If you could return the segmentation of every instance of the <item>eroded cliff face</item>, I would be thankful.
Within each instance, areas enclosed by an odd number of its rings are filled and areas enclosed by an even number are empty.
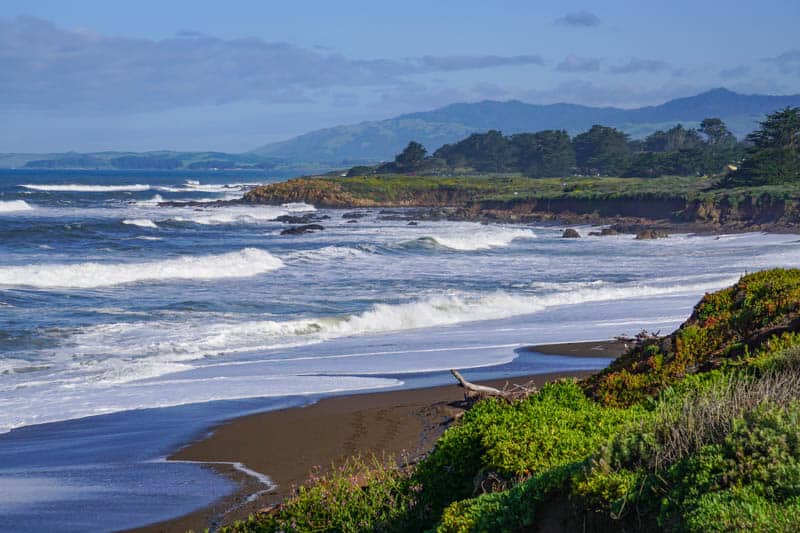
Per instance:
[[[788,228],[795,227],[800,227],[800,214],[797,200],[777,198],[763,196],[748,196],[736,202],[731,197],[724,197],[718,200],[697,200],[688,202],[681,215],[684,220],[702,222],[724,226],[739,225],[761,226],[776,225]]]
[[[303,202],[324,208],[357,207],[373,205],[365,199],[357,198],[342,189],[340,184],[333,181],[320,179],[294,179],[286,182],[270,184],[256,187],[245,194],[242,200],[247,203],[278,204],[297,202]]]
[[[308,178],[300,178],[284,182],[257,187],[244,195],[243,202],[253,203],[280,204],[291,202],[305,202],[323,208],[400,207],[453,208],[454,217],[465,219],[488,219],[512,221],[549,220],[600,222],[631,220],[697,224],[713,229],[770,229],[793,230],[800,228],[800,214],[797,200],[755,195],[734,197],[723,195],[713,199],[688,200],[679,196],[633,195],[629,197],[597,198],[586,199],[566,196],[553,198],[517,198],[505,200],[475,200],[476,191],[455,187],[440,187],[426,190],[402,189],[376,195],[370,191],[348,191],[339,183],[333,180]]]

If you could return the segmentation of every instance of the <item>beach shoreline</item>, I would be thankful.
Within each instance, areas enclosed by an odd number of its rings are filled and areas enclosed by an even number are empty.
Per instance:
[[[168,461],[183,461],[203,464],[240,485],[236,492],[194,512],[168,520],[129,530],[144,533],[213,529],[243,518],[254,512],[277,505],[308,477],[314,467],[324,468],[353,456],[406,457],[413,461],[429,452],[438,437],[463,409],[463,390],[454,384],[422,388],[358,393],[325,398],[309,405],[253,414],[232,419],[214,428],[201,439],[187,444],[168,457]],[[524,349],[542,354],[608,358],[618,356],[624,347],[617,340],[531,346]],[[532,382],[539,386],[556,379],[588,376],[594,371],[577,370],[539,374],[480,382],[501,388],[508,382],[518,384]],[[270,488],[259,475],[267,475],[275,486]]]

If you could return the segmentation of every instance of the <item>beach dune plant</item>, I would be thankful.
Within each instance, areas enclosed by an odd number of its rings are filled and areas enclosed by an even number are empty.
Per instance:
[[[733,286],[705,296],[680,328],[667,337],[646,337],[602,373],[583,381],[566,380],[550,384],[524,399],[508,401],[494,398],[479,401],[439,438],[433,451],[416,465],[397,466],[394,461],[353,460],[314,477],[279,508],[232,526],[235,531],[420,531],[462,532],[563,530],[608,531],[796,531],[800,513],[800,269],[777,269],[745,275]]]

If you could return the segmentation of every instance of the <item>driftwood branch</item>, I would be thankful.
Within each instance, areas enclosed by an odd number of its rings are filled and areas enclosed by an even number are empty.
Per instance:
[[[451,373],[460,384],[458,385],[466,390],[468,396],[476,396],[480,397],[491,396],[504,396],[504,392],[493,387],[474,384],[468,381],[455,369],[451,369]]]
[[[465,397],[470,400],[475,400],[490,397],[497,397],[509,400],[523,398],[537,392],[537,388],[532,382],[525,385],[517,385],[509,386],[507,383],[503,390],[492,387],[475,384],[467,380],[455,369],[451,369],[451,372],[458,382],[459,386],[465,389]]]

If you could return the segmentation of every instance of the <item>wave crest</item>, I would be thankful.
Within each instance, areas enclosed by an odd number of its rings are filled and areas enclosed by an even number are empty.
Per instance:
[[[23,184],[22,187],[33,190],[53,192],[120,192],[124,191],[131,192],[146,191],[151,189],[150,184],[114,185],[101,185],[79,184]]]
[[[148,228],[157,229],[158,227],[152,220],[148,219],[126,219],[121,222],[127,225],[131,225],[144,228]]]
[[[0,213],[6,213],[22,211],[26,211],[33,210],[33,206],[22,200],[13,200],[11,201],[0,201]]]
[[[146,353],[148,357],[162,357],[173,362],[223,354],[231,354],[311,344],[347,336],[384,333],[505,318],[535,313],[558,306],[712,290],[735,282],[736,277],[686,285],[635,285],[587,287],[577,290],[567,290],[538,295],[509,293],[500,291],[485,295],[465,294],[440,295],[397,304],[376,304],[366,311],[343,317],[314,317],[284,321],[266,320],[207,323],[192,328],[184,321],[164,321],[108,324],[87,329],[76,335],[75,340],[86,354],[107,354],[111,346],[118,356]]]
[[[253,248],[246,248],[239,251],[216,255],[194,256],[185,256],[160,261],[139,263],[103,263],[91,262],[68,264],[40,264],[10,267],[0,267],[0,285],[25,286],[40,288],[92,288],[144,281],[175,280],[215,279],[249,277],[283,267],[283,262],[268,252]]]
[[[419,239],[431,241],[443,247],[459,251],[476,251],[508,246],[516,239],[531,239],[537,236],[530,230],[525,229],[494,227],[487,227],[474,230],[465,230],[447,235],[433,234]]]

